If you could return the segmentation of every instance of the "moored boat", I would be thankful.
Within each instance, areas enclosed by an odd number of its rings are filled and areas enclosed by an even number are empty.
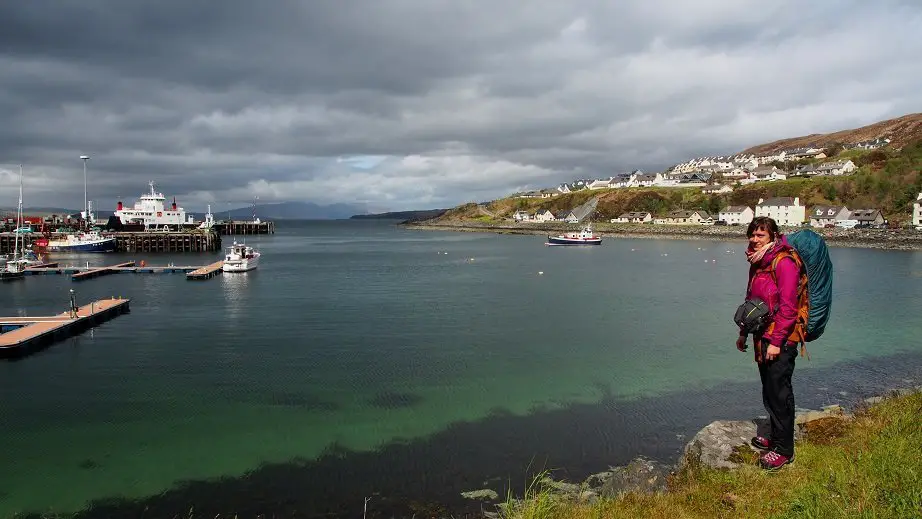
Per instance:
[[[222,268],[222,271],[226,273],[245,272],[256,269],[261,255],[259,251],[244,244],[238,244],[235,240],[232,246],[228,248]]]
[[[555,236],[548,236],[546,245],[601,245],[601,237],[593,233],[590,223],[584,228],[577,232],[566,233]]]
[[[90,252],[94,253],[113,252],[116,250],[116,239],[113,237],[105,237],[94,231],[76,234],[68,234],[62,239],[53,239],[48,241],[47,250],[54,252]]]

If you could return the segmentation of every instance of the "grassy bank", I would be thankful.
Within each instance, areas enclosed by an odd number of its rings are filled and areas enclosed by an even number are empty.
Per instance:
[[[922,394],[916,394],[889,398],[869,408],[857,411],[853,420],[831,418],[822,420],[806,431],[805,439],[798,444],[796,462],[776,473],[769,473],[756,467],[754,454],[748,460],[751,464],[734,471],[711,470],[692,463],[671,479],[668,492],[652,495],[628,494],[587,504],[563,501],[550,489],[537,484],[528,490],[522,500],[510,500],[501,507],[500,515],[506,519],[686,518],[854,518],[922,518]]]

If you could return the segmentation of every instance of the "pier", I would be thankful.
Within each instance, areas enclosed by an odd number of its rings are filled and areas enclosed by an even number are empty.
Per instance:
[[[130,232],[102,232],[103,237],[116,237],[116,252],[211,252],[220,251],[222,247],[221,234],[217,231],[190,230],[192,231],[167,232],[163,231],[151,232],[146,231]],[[13,252],[16,237],[14,233],[0,233],[0,254],[9,254]],[[36,239],[43,237],[40,233],[25,233],[20,238],[28,249]],[[51,233],[49,239],[59,239],[64,237],[64,233]]]
[[[221,273],[224,261],[222,260],[187,273],[186,275],[188,280],[202,280],[209,279]]]
[[[275,229],[274,222],[270,221],[262,221],[258,222],[252,221],[223,221],[214,223],[213,229],[221,235],[239,235],[262,234],[275,234]]]
[[[60,266],[56,263],[47,264],[28,267],[23,271],[23,276],[51,275],[70,275],[73,281],[81,281],[112,274],[173,274],[177,273],[186,274],[188,279],[209,279],[222,272],[223,260],[205,266],[193,265],[147,265],[143,263],[139,266],[133,261],[115,265],[99,267],[65,266]]]
[[[72,275],[72,281],[79,281],[93,278],[115,273],[117,268],[132,267],[135,265],[135,261],[131,261],[120,264],[89,269]]]
[[[73,291],[71,291],[71,309],[58,315],[38,317],[0,317],[0,357],[15,357],[24,355],[40,346],[78,334],[87,329],[121,314],[129,312],[129,299],[117,298],[97,300],[87,305],[76,307]]]

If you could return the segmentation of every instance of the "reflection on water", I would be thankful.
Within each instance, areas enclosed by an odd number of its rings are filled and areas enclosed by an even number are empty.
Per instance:
[[[222,273],[220,276],[225,301],[226,315],[232,318],[238,318],[243,315],[249,295],[248,287],[251,275],[255,275],[255,272],[247,273]]]

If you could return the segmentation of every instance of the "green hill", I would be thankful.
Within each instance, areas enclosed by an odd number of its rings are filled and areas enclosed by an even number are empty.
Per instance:
[[[547,208],[554,214],[577,207],[593,197],[599,197],[597,208],[591,219],[597,221],[607,221],[627,211],[647,211],[657,215],[678,209],[704,209],[715,214],[728,205],[756,205],[759,199],[784,196],[799,197],[802,204],[809,206],[820,204],[845,205],[851,209],[868,208],[880,209],[892,224],[903,224],[909,220],[913,201],[922,190],[922,139],[908,145],[899,150],[881,149],[867,151],[849,150],[827,160],[851,159],[859,167],[852,175],[837,177],[790,178],[784,181],[762,182],[736,187],[732,193],[717,195],[703,194],[701,188],[640,188],[593,190],[583,190],[550,198],[505,198],[482,204],[467,204],[450,209],[431,222],[472,220],[493,221],[510,218],[517,209],[532,212]],[[787,168],[793,169],[794,164],[783,164]]]

